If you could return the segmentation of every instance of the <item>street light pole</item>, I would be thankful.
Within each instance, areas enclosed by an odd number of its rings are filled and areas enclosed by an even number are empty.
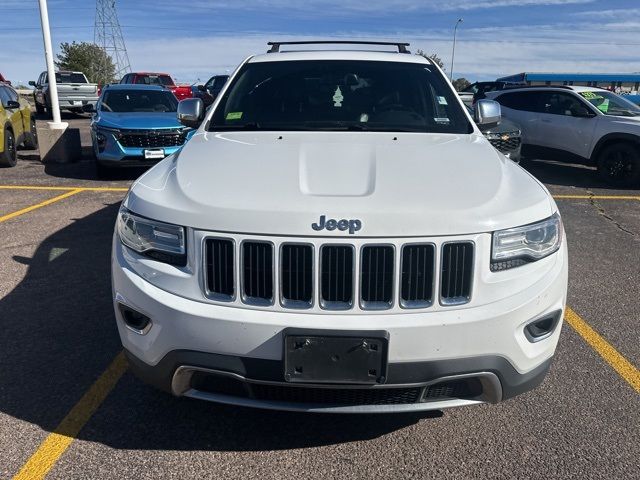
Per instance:
[[[454,59],[455,59],[456,37],[458,25],[463,22],[463,18],[459,18],[456,23],[454,29],[453,44],[452,55],[451,64],[450,77],[450,81],[453,81]]]
[[[68,124],[61,122],[61,118],[58,100],[57,82],[56,81],[51,40],[47,3],[47,0],[39,0],[40,17],[41,21],[47,69],[47,73],[51,106],[53,117],[53,122],[49,122],[50,129],[65,130]]]

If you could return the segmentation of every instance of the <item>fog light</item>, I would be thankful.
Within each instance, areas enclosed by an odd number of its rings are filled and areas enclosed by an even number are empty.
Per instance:
[[[124,321],[128,328],[139,334],[146,334],[151,327],[151,319],[147,316],[129,307],[119,303],[119,308],[122,315]]]
[[[530,342],[534,343],[544,339],[550,336],[559,322],[562,311],[558,311],[533,321],[527,325],[524,330],[525,335]]]

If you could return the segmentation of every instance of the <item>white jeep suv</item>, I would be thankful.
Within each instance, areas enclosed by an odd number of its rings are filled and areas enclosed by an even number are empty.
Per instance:
[[[573,86],[547,87],[541,86],[486,93],[488,98],[501,103],[503,115],[519,124],[522,130],[522,155],[528,157],[560,160],[597,166],[602,179],[618,186],[640,186],[640,107],[614,93],[599,88]]]
[[[547,373],[558,342],[567,289],[567,250],[557,206],[545,187],[493,148],[476,126],[439,67],[424,57],[408,54],[405,44],[393,44],[399,51],[280,51],[281,44],[273,44],[270,53],[247,58],[237,69],[207,114],[199,98],[182,101],[177,115],[185,125],[200,125],[183,150],[159,163],[136,181],[121,205],[113,241],[112,268],[113,296],[118,329],[133,372],[144,380],[173,394],[244,406],[322,412],[387,412],[436,409],[504,400],[536,387]],[[499,121],[499,104],[481,100],[475,108],[480,125]]]

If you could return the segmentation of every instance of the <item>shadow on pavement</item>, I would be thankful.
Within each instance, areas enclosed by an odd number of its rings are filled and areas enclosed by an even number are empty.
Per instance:
[[[593,188],[602,189],[617,189],[601,179],[597,171],[594,167],[589,167],[582,165],[543,160],[525,160],[520,165],[527,170],[539,180],[548,185],[555,185],[589,189]]]
[[[29,265],[22,281],[0,301],[0,412],[52,431],[110,363],[121,349],[112,310],[110,279],[110,246],[118,203],[113,203],[86,217],[77,219],[41,242],[32,259],[16,256],[9,260]],[[431,413],[370,416],[311,415],[257,410],[217,405],[173,396],[151,389],[127,372],[80,434],[80,438],[122,449],[211,450],[240,451],[300,448],[374,438],[417,423],[421,419],[442,416],[440,412]]]

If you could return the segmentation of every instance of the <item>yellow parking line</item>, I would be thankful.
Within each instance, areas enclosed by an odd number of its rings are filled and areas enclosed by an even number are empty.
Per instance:
[[[640,394],[640,371],[623,356],[610,344],[592,328],[576,313],[571,308],[567,307],[565,314],[565,319],[573,328],[627,383],[628,383]]]
[[[39,186],[17,185],[0,185],[0,189],[5,190],[37,190],[66,191],[70,190],[93,191],[102,191],[125,192],[129,190],[127,187],[88,187],[66,186]]]
[[[75,189],[50,199],[42,202],[22,209],[8,214],[0,217],[0,223],[32,211],[59,201],[79,193],[83,191],[82,189]]]
[[[95,382],[72,409],[53,432],[47,436],[36,452],[31,456],[14,478],[14,480],[30,480],[43,479],[54,466],[62,455],[75,439],[80,431],[100,406],[122,376],[126,370],[128,365],[124,353],[120,352],[101,376]]]

